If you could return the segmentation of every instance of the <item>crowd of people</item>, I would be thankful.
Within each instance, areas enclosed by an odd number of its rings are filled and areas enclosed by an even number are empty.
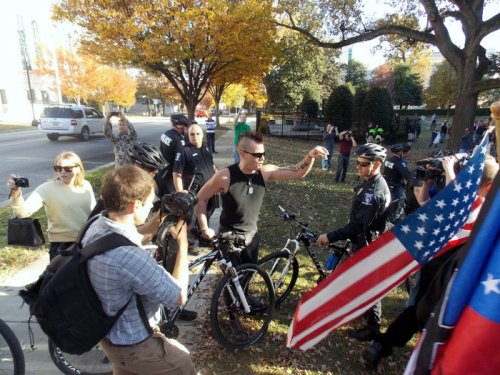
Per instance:
[[[412,147],[405,143],[392,144],[388,158],[381,127],[369,125],[366,134],[366,143],[359,146],[350,130],[339,131],[336,126],[327,123],[323,136],[324,146],[315,146],[295,165],[282,167],[265,163],[265,144],[261,134],[252,130],[245,113],[239,113],[234,121],[233,164],[217,171],[214,162],[216,125],[210,115],[205,122],[206,142],[200,125],[181,114],[171,115],[171,128],[161,135],[159,147],[138,141],[135,129],[123,113],[118,113],[118,134],[114,134],[110,114],[105,119],[104,134],[114,144],[115,166],[103,179],[97,205],[92,187],[85,179],[83,163],[74,152],[62,152],[54,160],[54,178],[36,188],[25,201],[20,187],[15,185],[16,173],[10,176],[7,183],[10,193],[10,204],[17,217],[28,217],[44,206],[48,220],[49,252],[50,260],[73,244],[89,217],[99,216],[87,229],[83,237],[83,246],[111,232],[115,232],[131,240],[136,246],[122,246],[90,259],[88,269],[90,279],[106,314],[113,315],[125,305],[125,310],[101,343],[117,374],[161,373],[168,374],[196,374],[188,349],[175,340],[166,338],[156,327],[160,305],[173,307],[186,302],[188,282],[187,254],[197,255],[200,251],[192,233],[199,233],[201,240],[210,240],[216,233],[208,224],[215,207],[221,206],[219,232],[237,233],[245,237],[245,250],[232,255],[234,264],[255,263],[259,260],[258,219],[269,181],[284,181],[305,178],[312,169],[315,159],[321,159],[323,172],[332,169],[331,159],[335,152],[335,143],[339,144],[335,182],[345,183],[351,155],[355,155],[356,171],[359,183],[355,188],[347,223],[319,236],[315,243],[324,246],[336,241],[350,239],[354,252],[360,251],[383,232],[432,198],[436,192],[454,179],[456,158],[444,157],[440,159],[442,174],[433,172],[437,165],[430,161],[412,171],[407,157]],[[361,341],[374,341],[362,354],[362,362],[370,369],[374,369],[382,358],[391,354],[393,346],[402,346],[419,330],[428,315],[416,315],[418,305],[433,303],[424,297],[426,291],[436,289],[431,276],[453,256],[453,251],[449,256],[422,268],[417,296],[385,332],[381,333],[381,302],[366,311],[362,328],[348,330],[349,335]],[[197,194],[197,203],[190,218],[161,215],[161,198],[168,194],[189,192]],[[459,152],[470,153],[480,140],[490,124],[479,122],[465,131]],[[490,156],[486,162],[478,196],[485,197],[498,170],[498,163]],[[166,228],[166,241],[158,241],[161,263],[141,247],[163,234],[157,233],[159,227]],[[196,312],[185,310],[184,320],[196,319]],[[238,321],[234,321],[233,333],[239,335]],[[434,116],[432,123],[432,134],[436,133],[437,123]],[[144,322],[143,313],[147,316],[151,327]],[[421,132],[415,131],[415,141]]]

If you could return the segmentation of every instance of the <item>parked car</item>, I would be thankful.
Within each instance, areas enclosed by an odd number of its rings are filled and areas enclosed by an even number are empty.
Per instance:
[[[104,120],[104,116],[94,108],[86,106],[68,105],[55,105],[46,107],[43,109],[38,127],[41,132],[46,134],[49,140],[56,141],[61,136],[70,136],[79,137],[81,141],[88,141],[91,135],[103,134]]]
[[[205,110],[203,109],[196,109],[195,114],[196,117],[207,117],[207,114]]]
[[[323,125],[316,123],[299,123],[292,128],[293,131],[309,131],[309,132],[313,131],[318,132],[316,131],[323,132],[323,129],[324,131]]]

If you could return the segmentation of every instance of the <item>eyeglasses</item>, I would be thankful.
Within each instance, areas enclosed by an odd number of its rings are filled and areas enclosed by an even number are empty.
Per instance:
[[[54,165],[53,168],[55,172],[62,172],[63,170],[68,173],[72,172],[73,170],[73,168],[77,167],[77,165],[69,166],[62,166]]]
[[[247,154],[251,155],[256,158],[259,159],[263,157],[265,157],[265,152],[258,153],[254,153],[248,152],[244,150],[240,150]]]
[[[356,161],[356,166],[365,167],[367,167],[374,162],[371,161],[365,162],[362,162]]]

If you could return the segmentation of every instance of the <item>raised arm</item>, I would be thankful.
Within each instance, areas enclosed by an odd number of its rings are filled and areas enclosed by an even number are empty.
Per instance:
[[[305,177],[309,173],[312,168],[315,159],[319,157],[325,157],[329,154],[325,147],[320,146],[316,146],[307,153],[303,160],[298,163],[292,167],[278,167],[274,165],[264,165],[262,168],[262,172],[263,176],[266,181],[271,180],[288,180],[299,179]]]

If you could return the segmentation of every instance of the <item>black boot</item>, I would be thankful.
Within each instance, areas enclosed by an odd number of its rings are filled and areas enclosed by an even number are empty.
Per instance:
[[[378,325],[368,325],[364,327],[359,329],[351,329],[347,330],[348,335],[360,341],[367,341],[376,340],[380,334],[380,326]]]
[[[360,358],[360,362],[364,364],[365,368],[368,370],[376,370],[381,359],[388,356],[392,354],[392,348],[386,348],[379,342],[375,341],[374,343],[365,349],[362,353]]]
[[[185,321],[191,321],[197,318],[197,312],[195,311],[185,309],[180,312],[179,319]]]

